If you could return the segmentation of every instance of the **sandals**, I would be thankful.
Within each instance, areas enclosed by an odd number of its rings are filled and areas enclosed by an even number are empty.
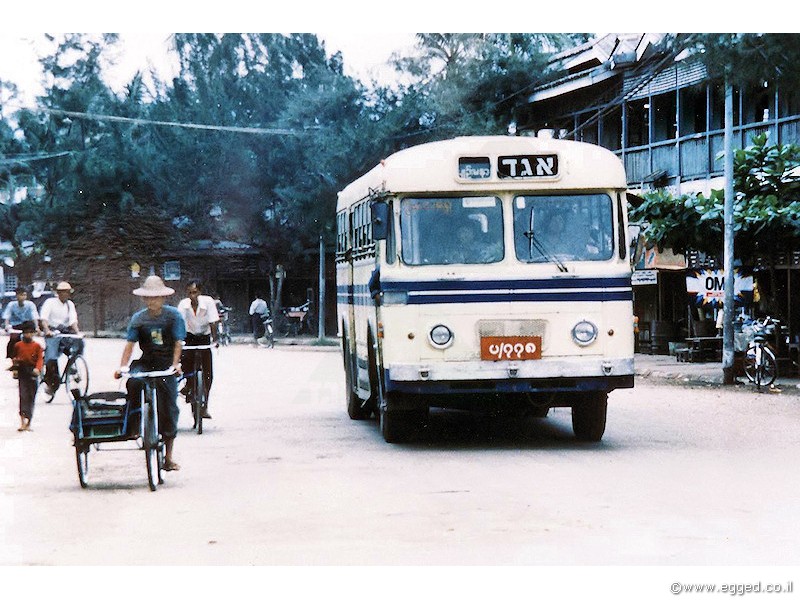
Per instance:
[[[180,466],[176,463],[172,461],[165,461],[163,469],[166,471],[176,471],[180,470]]]

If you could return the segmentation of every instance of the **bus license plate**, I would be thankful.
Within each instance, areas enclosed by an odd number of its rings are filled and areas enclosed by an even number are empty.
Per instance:
[[[481,359],[494,361],[505,360],[528,360],[541,359],[541,336],[490,336],[492,337],[481,337]]]

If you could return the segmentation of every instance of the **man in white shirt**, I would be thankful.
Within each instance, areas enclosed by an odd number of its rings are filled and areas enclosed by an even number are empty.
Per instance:
[[[38,329],[39,314],[34,303],[27,299],[27,290],[21,286],[16,289],[16,301],[9,302],[3,313],[4,326],[6,330],[13,329],[20,330],[23,324],[27,322],[33,323],[35,329]],[[6,356],[9,362],[13,355],[13,348],[17,341],[21,340],[21,334],[17,333],[10,333],[7,347]]]
[[[218,346],[218,327],[219,317],[215,300],[210,296],[201,294],[201,286],[198,281],[193,280],[188,283],[186,290],[188,297],[181,300],[177,307],[186,322],[186,333],[185,346],[209,345],[212,343]],[[203,384],[205,389],[206,405],[201,418],[211,418],[208,408],[209,395],[213,379],[213,365],[211,349],[202,350],[185,350],[182,355],[181,363],[183,372],[188,373],[194,372],[195,353],[201,362],[203,371]]]
[[[255,299],[251,304],[249,310],[254,338],[257,345],[258,339],[264,336],[265,332],[264,321],[269,314],[269,309],[265,300],[257,292]]]
[[[60,375],[58,371],[58,358],[61,353],[67,354],[74,353],[81,354],[83,350],[83,340],[78,338],[63,338],[61,334],[80,334],[76,307],[70,296],[74,290],[68,282],[62,280],[56,287],[57,297],[47,299],[41,307],[40,316],[41,328],[45,336],[46,345],[44,358],[46,371],[44,377],[45,383],[49,386],[48,393],[55,393],[60,384]]]

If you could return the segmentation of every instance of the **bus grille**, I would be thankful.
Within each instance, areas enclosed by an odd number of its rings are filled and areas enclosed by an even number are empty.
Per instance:
[[[534,320],[483,320],[478,322],[478,332],[480,337],[507,336],[540,336],[546,340],[547,321],[542,319],[536,319]]]

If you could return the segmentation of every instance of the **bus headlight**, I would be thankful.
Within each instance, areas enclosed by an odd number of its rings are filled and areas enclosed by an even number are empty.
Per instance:
[[[583,320],[576,324],[571,331],[573,341],[580,346],[585,346],[591,344],[597,337],[598,329],[595,324],[586,320]]]
[[[429,334],[429,339],[434,346],[438,348],[446,348],[453,342],[453,335],[450,329],[444,325],[440,324],[432,328]]]

